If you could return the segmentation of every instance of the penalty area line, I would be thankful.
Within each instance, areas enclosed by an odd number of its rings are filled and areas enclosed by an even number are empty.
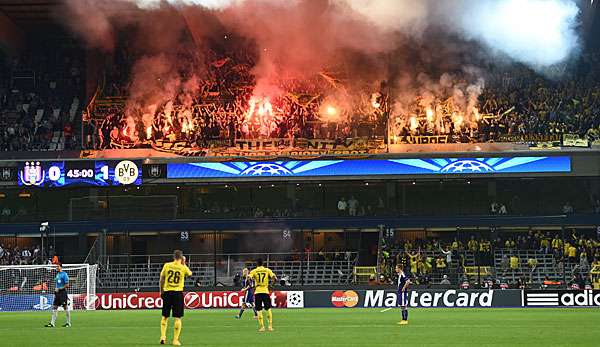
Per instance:
[[[387,308],[386,308],[380,311],[380,313],[383,313],[388,311],[392,309],[391,307]]]

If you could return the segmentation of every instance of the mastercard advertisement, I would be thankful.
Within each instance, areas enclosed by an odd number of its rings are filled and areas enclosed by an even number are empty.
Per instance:
[[[332,293],[331,300],[333,306],[342,308],[343,307],[347,307],[349,308],[354,307],[358,304],[359,300],[359,296],[355,291],[351,290],[347,290],[345,291],[335,291]]]

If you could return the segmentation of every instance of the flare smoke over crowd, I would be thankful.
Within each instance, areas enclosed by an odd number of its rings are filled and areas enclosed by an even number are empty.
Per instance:
[[[235,114],[236,105],[245,110],[232,126],[249,127],[244,124],[252,114],[289,113],[296,107],[316,114],[319,121],[340,121],[350,113],[373,113],[361,121],[378,122],[378,112],[399,115],[414,128],[417,120],[409,116],[418,107],[427,121],[444,128],[441,113],[450,113],[456,126],[479,120],[477,102],[491,71],[499,71],[507,64],[522,64],[548,77],[557,78],[561,67],[578,53],[580,44],[578,36],[579,9],[572,0],[449,0],[189,0],[68,0],[65,7],[73,19],[68,25],[91,47],[106,54],[125,55],[117,67],[114,78],[127,85],[124,127],[142,129],[138,137],[165,130],[157,126],[156,114],[166,115],[165,125],[178,105],[189,110],[178,115],[184,131],[199,126],[191,114],[200,97],[218,90],[223,97],[223,89],[246,90],[247,97],[235,98],[222,110]],[[279,119],[264,135],[283,137],[293,129],[274,130],[282,123]],[[302,124],[311,122],[310,116]]]

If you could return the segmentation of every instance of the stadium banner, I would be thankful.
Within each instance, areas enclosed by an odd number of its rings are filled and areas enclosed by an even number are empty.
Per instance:
[[[587,138],[581,137],[577,134],[564,134],[562,140],[562,145],[565,147],[577,147],[588,148],[590,144]]]
[[[0,312],[38,311],[51,310],[54,298],[54,294],[41,293],[39,294],[12,294],[0,295]],[[85,302],[86,294],[68,294],[68,309],[83,309],[86,307]]]
[[[522,301],[524,307],[600,307],[600,290],[524,290]]]
[[[559,134],[542,135],[536,134],[524,134],[510,135],[500,135],[499,142],[524,143],[552,142],[561,142],[561,135]]]
[[[521,307],[521,290],[481,290],[432,289],[428,290],[411,290],[409,297],[409,305],[412,307],[435,308],[468,307],[476,308],[499,307]],[[305,307],[326,307],[349,308],[356,307],[369,308],[398,307],[398,301],[396,290],[379,289],[381,290],[352,290],[304,291],[304,301]]]
[[[183,141],[169,142],[171,141],[158,140],[152,143],[152,149],[180,156],[205,157],[246,157],[269,156],[289,156],[293,157],[306,156],[337,155],[359,155],[385,153],[388,149],[383,137],[378,138],[356,137],[355,138],[337,139],[278,138],[253,139],[221,140],[208,140],[204,146],[199,147],[194,143]]]
[[[560,150],[561,148],[561,142],[559,141],[555,141],[553,142],[541,142],[531,143],[528,148],[530,150]]]
[[[449,143],[450,139],[448,135],[432,135],[428,136],[397,136],[392,137],[392,144],[444,144]]]
[[[129,292],[127,293],[102,293],[96,294],[94,301],[96,310],[115,310],[138,309],[155,309],[162,308],[162,300],[159,292]],[[211,292],[186,292],[184,296],[184,302],[186,309],[230,308],[237,308],[241,307],[244,300],[244,293],[233,291],[213,291]],[[301,291],[275,291],[271,293],[271,299],[273,307],[282,308],[304,308],[304,293]]]
[[[446,175],[518,173],[571,172],[571,158],[567,156],[525,156],[519,157],[461,158],[392,159],[338,160],[306,160],[284,161],[238,162],[221,162],[171,163],[167,164],[167,179],[233,178],[237,177],[242,178],[266,176],[279,177],[309,177],[342,176],[419,175]]]
[[[419,289],[409,291],[409,306],[421,308],[490,308],[513,307],[600,307],[600,290],[519,290],[515,289],[501,290]],[[340,289],[338,290],[276,291],[271,293],[272,306],[278,308],[393,308],[399,305],[396,291],[391,289],[356,290],[352,289]],[[102,310],[156,309],[163,308],[159,292],[127,292],[125,293],[99,293],[92,297],[95,309]],[[244,299],[244,293],[235,291],[208,291],[204,292],[185,292],[184,301],[186,309],[240,308]],[[53,294],[41,293],[37,295],[31,294],[12,294],[0,295],[0,312],[33,311],[41,311],[50,310],[52,306]],[[86,294],[69,294],[69,306],[72,310],[86,308]]]

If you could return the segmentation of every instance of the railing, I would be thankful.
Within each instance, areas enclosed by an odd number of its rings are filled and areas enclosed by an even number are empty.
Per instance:
[[[192,278],[186,279],[186,285],[195,286],[236,285],[236,278],[244,267],[252,268],[256,265],[255,260],[261,257],[264,261],[266,266],[270,267],[278,276],[289,284],[301,285],[340,284],[352,282],[353,269],[358,260],[358,254],[354,252],[321,252],[297,253],[267,253],[207,254],[192,254],[186,255],[188,265],[194,274]],[[164,263],[173,259],[171,254],[160,254],[158,255],[132,256],[107,256],[100,259],[101,266],[98,272],[98,282],[100,286],[115,288],[131,288],[156,286],[161,268]]]
[[[240,229],[247,230],[256,227],[262,229],[271,227],[278,228],[283,222],[288,229],[316,229],[333,228],[337,229],[350,228],[354,229],[363,228],[372,228],[378,225],[384,225],[389,228],[412,228],[426,231],[430,228],[459,228],[463,230],[470,228],[488,232],[491,225],[495,228],[512,227],[532,228],[555,227],[586,227],[595,229],[598,224],[599,214],[560,215],[550,216],[539,215],[533,216],[475,216],[420,217],[388,216],[349,217],[335,217],[325,214],[308,218],[296,217],[243,218],[235,217],[216,219],[199,218],[199,216],[178,215],[179,220],[152,220],[153,216],[161,211],[155,210],[146,210],[146,218],[142,219],[117,220],[67,221],[69,206],[64,206],[65,214],[52,219],[52,211],[47,211],[42,215],[35,211],[28,211],[27,215],[23,216],[22,223],[16,223],[17,219],[2,220],[0,224],[0,233],[14,234],[16,232],[34,232],[40,225],[34,221],[50,221],[54,227],[64,232],[94,232],[100,229],[106,229],[110,232],[127,231],[149,231],[234,230]]]
[[[85,113],[86,117],[85,120],[82,116],[81,125],[81,137],[80,142],[83,146],[87,143],[86,138],[86,134],[84,130],[84,122],[88,122],[90,121],[95,108],[96,101],[100,94],[104,86],[105,77],[103,73],[103,77],[97,87],[93,95],[88,103],[85,108]],[[94,146],[96,144],[91,144]],[[88,149],[87,147],[83,149]]]
[[[172,220],[177,217],[177,210],[178,200],[177,196],[169,195],[151,195],[143,196],[121,195],[114,195],[106,197],[97,197],[93,199],[89,197],[71,198],[69,201],[69,220],[104,220],[108,219],[113,220],[141,219],[150,214],[157,219]],[[131,206],[141,207],[132,209]]]

